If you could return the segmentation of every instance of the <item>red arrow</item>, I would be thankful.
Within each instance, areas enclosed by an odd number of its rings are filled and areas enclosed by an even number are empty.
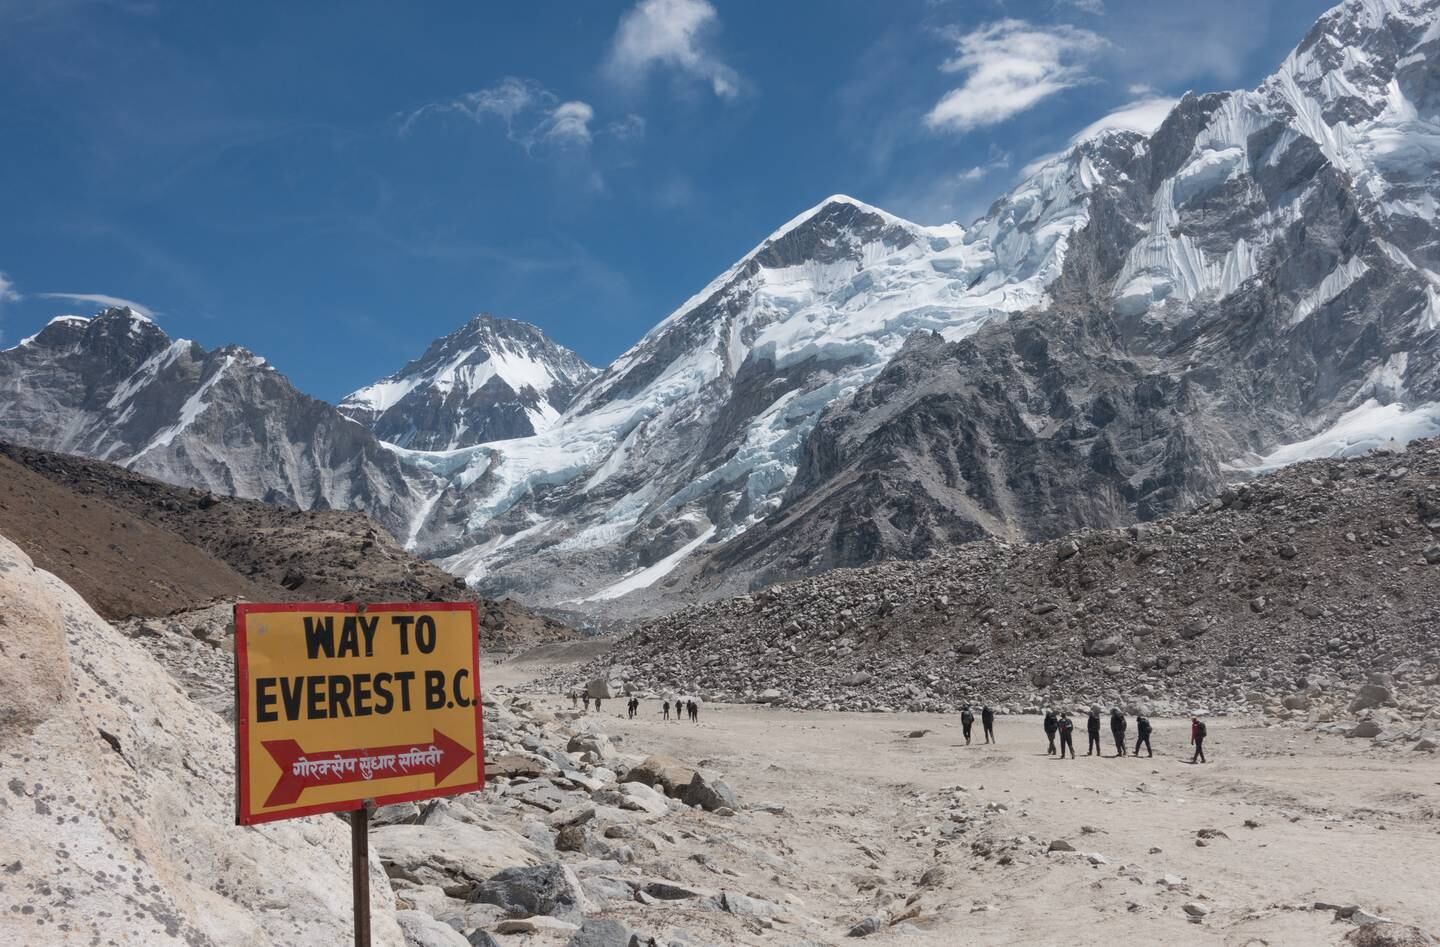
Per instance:
[[[437,730],[432,731],[434,741],[376,748],[352,748],[307,754],[295,740],[262,741],[263,745],[281,769],[281,776],[264,804],[266,808],[294,803],[306,788],[392,778],[433,772],[435,786],[439,784],[474,755],[472,751]]]

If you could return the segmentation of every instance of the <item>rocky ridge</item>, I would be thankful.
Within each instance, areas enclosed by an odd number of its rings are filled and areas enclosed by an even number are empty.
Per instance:
[[[406,551],[362,512],[299,510],[170,485],[108,463],[0,442],[0,470],[15,471],[0,484],[0,530],[42,565],[73,586],[106,618],[153,617],[202,608],[214,601],[422,601],[478,599],[485,648],[502,649],[572,637],[570,628],[512,602],[478,598],[462,581]],[[209,628],[213,623],[204,613],[184,622],[196,628]]]
[[[619,641],[611,654],[552,682],[555,687],[602,676],[645,692],[691,690],[720,701],[756,701],[803,708],[948,711],[985,701],[1013,711],[1093,703],[1166,713],[1259,711],[1352,730],[1356,713],[1376,718],[1356,735],[1424,738],[1440,717],[1440,440],[1430,438],[1401,451],[1302,463],[1227,489],[1190,512],[1123,529],[1090,530],[1036,545],[984,540],[920,560],[829,573],[727,600],[698,605],[646,623]]]

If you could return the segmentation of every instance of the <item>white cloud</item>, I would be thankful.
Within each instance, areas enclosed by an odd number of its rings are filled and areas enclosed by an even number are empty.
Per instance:
[[[1024,21],[1008,19],[983,26],[972,32],[953,36],[958,53],[942,65],[942,71],[966,74],[964,83],[941,98],[924,119],[931,129],[962,132],[1001,122],[1032,107],[1048,97],[1089,79],[1085,64],[1108,44],[1095,32],[1067,26],[1038,27]]]
[[[1106,10],[1104,0],[1057,0],[1057,6],[1068,6],[1082,12],[1099,16],[1105,14]]]
[[[503,78],[491,86],[463,94],[451,100],[427,104],[401,117],[400,132],[406,134],[428,117],[450,114],[463,115],[479,125],[496,118],[504,125],[507,138],[529,151],[542,144],[585,148],[593,138],[590,124],[594,118],[594,110],[588,103],[577,100],[565,101],[536,80],[511,76]]]
[[[1035,173],[1044,165],[1066,153],[1076,144],[1108,130],[1126,130],[1148,135],[1153,134],[1160,126],[1178,101],[1175,97],[1147,96],[1116,109],[1088,125],[1072,136],[1063,150],[1043,155],[1026,164],[1020,171],[1020,178],[1027,178]]]
[[[613,80],[623,85],[637,86],[655,67],[669,67],[695,79],[708,83],[717,97],[730,100],[739,94],[741,81],[739,75],[715,55],[708,45],[708,39],[720,23],[715,8],[706,0],[641,0],[621,17],[604,69]]]
[[[603,129],[604,133],[614,136],[617,140],[626,141],[641,138],[646,134],[646,122],[642,116],[631,113],[626,115],[623,119],[610,122]]]
[[[1178,102],[1174,97],[1150,96],[1129,103],[1111,112],[1082,129],[1071,138],[1071,144],[1093,137],[1106,130],[1127,130],[1149,135],[1157,130]]]
[[[549,113],[543,125],[543,137],[547,140],[560,143],[573,143],[583,146],[588,145],[591,140],[589,124],[594,119],[594,109],[584,101],[568,101],[560,104]]]
[[[154,312],[143,304],[123,298],[105,294],[94,294],[55,292],[34,294],[40,298],[61,299],[73,302],[88,303],[106,307],[122,308],[127,307],[148,319],[154,319]]]

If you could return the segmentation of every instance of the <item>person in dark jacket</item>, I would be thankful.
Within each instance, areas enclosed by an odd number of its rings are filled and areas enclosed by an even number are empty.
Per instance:
[[[1204,741],[1207,734],[1206,724],[1196,716],[1192,718],[1192,734],[1191,743],[1196,747],[1191,762],[1206,763],[1203,747]]]
[[[981,717],[982,725],[986,744],[996,742],[994,735],[994,725],[995,713],[992,708],[987,705],[982,708]]]
[[[1059,723],[1054,710],[1047,710],[1044,719],[1044,731],[1046,735],[1048,743],[1047,755],[1054,755],[1056,752],[1056,737],[1058,730]]]
[[[1092,706],[1087,721],[1088,742],[1087,747],[1087,756],[1101,754],[1100,738],[1101,726],[1101,721],[1099,709]]]
[[[683,702],[677,699],[675,702],[675,711],[677,722],[681,720],[684,712]]]
[[[1134,748],[1134,755],[1138,757],[1139,751],[1143,744],[1147,752],[1147,758],[1153,758],[1153,752],[1150,741],[1151,737],[1151,723],[1144,714],[1138,714],[1136,722],[1137,726],[1137,741]]]
[[[590,698],[587,692],[582,698],[584,706],[584,711],[588,714],[590,707]]]
[[[968,703],[962,709],[961,717],[962,729],[965,741],[968,746],[971,742],[971,735],[974,719],[974,715]]]
[[[1075,757],[1075,751],[1073,741],[1073,722],[1067,712],[1062,712],[1057,723],[1057,730],[1060,737],[1060,759],[1064,758],[1067,747],[1072,761]]]
[[[670,703],[667,698],[666,700],[662,701],[662,708],[663,720],[668,721],[670,718]]]
[[[1110,724],[1116,747],[1116,757],[1126,756],[1127,748],[1125,744],[1126,732],[1128,725],[1126,718],[1118,708],[1112,708]]]

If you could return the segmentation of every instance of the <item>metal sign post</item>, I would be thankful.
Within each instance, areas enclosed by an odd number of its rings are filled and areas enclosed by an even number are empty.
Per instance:
[[[368,831],[370,811],[374,801],[366,800],[364,805],[350,813],[352,852],[353,908],[356,947],[371,947],[370,887],[369,882]]]

